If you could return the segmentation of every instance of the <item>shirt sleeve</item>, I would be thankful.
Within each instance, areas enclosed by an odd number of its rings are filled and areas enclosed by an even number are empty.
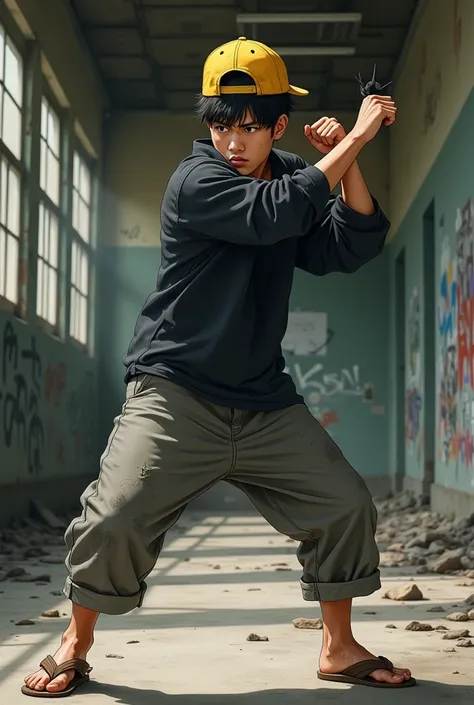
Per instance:
[[[287,238],[304,236],[322,217],[330,193],[328,181],[323,173],[313,165],[269,181],[240,175],[231,167],[217,161],[199,163],[186,175],[179,191],[177,203],[178,225],[208,237],[239,244],[256,245],[270,245]]]
[[[344,203],[341,196],[329,198],[322,221],[313,227],[309,233],[298,241],[296,266],[310,273],[322,276],[331,272],[353,273],[366,263],[380,254],[384,246],[385,240],[390,227],[390,222],[380,208],[377,201],[373,199],[375,212],[369,216],[357,212]]]

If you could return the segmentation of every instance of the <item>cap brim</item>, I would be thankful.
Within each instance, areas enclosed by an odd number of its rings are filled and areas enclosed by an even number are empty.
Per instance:
[[[290,88],[288,92],[293,95],[300,96],[305,96],[309,95],[309,91],[305,89],[291,85],[290,84]]]

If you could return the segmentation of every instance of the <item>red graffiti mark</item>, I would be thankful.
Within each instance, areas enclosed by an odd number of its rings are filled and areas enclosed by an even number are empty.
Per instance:
[[[44,383],[44,393],[46,400],[51,401],[57,408],[61,400],[61,398],[66,386],[66,378],[67,372],[65,362],[57,364],[56,366],[48,366],[45,374]]]
[[[319,419],[320,424],[325,428],[332,424],[336,424],[339,420],[338,416],[336,411],[328,411],[323,413]]]

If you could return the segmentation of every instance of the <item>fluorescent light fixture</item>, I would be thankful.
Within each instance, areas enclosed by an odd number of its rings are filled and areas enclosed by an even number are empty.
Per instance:
[[[241,13],[236,16],[237,24],[262,24],[285,23],[359,23],[362,21],[362,13]]]
[[[279,55],[284,56],[351,56],[355,55],[355,47],[345,46],[285,46],[281,47],[272,47]]]

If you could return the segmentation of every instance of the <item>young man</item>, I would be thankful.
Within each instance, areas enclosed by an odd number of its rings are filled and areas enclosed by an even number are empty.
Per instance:
[[[193,151],[172,174],[161,206],[162,258],[156,287],[140,313],[126,359],[127,398],[102,458],[100,476],[82,495],[83,512],[66,531],[68,576],[64,593],[72,602],[72,617],[56,656],[43,661],[41,670],[25,679],[24,694],[63,695],[89,679],[87,658],[99,613],[120,615],[142,605],[146,577],[154,567],[166,534],[190,501],[222,479],[245,491],[255,506],[277,530],[301,542],[297,554],[303,569],[301,584],[304,599],[320,601],[324,620],[324,638],[318,674],[320,678],[387,687],[414,685],[409,670],[395,669],[387,659],[377,659],[355,641],[351,629],[351,599],[372,593],[380,587],[379,556],[375,542],[376,512],[365,484],[307,408],[287,373],[280,345],[286,329],[289,298],[295,266],[319,276],[335,271],[352,273],[381,252],[389,224],[365,185],[356,159],[363,146],[396,117],[392,98],[371,96],[363,102],[355,127],[348,135],[335,118],[324,118],[304,130],[311,144],[325,155],[314,167],[296,155],[273,149],[287,127],[292,95],[306,95],[306,91],[290,86],[284,61],[267,46],[241,38],[216,49],[206,61],[198,114],[210,128],[210,139],[195,141]],[[342,179],[342,198],[329,195]]]

